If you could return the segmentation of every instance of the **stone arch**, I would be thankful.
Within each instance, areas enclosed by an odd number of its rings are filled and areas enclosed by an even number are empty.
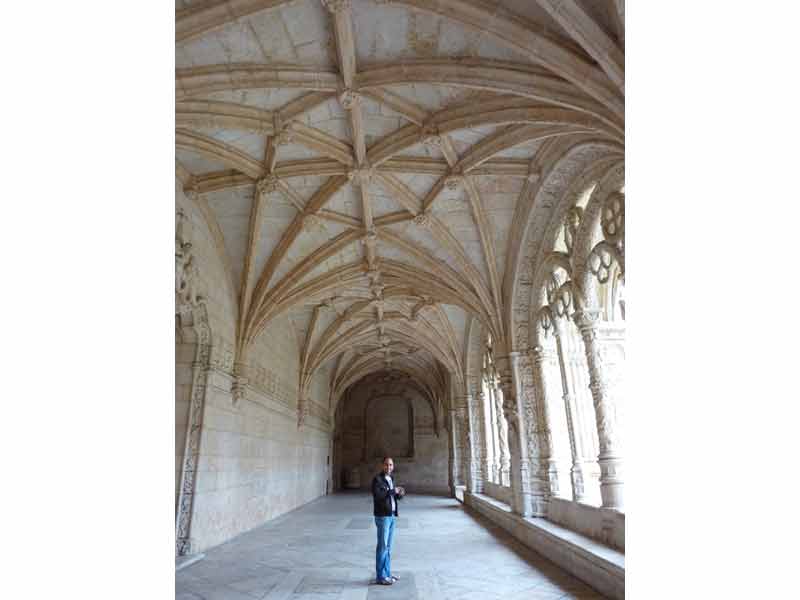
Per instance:
[[[599,306],[598,291],[598,280],[589,267],[589,260],[592,252],[598,245],[608,248],[616,263],[624,269],[624,226],[619,234],[621,243],[612,245],[605,241],[601,220],[602,212],[607,202],[613,194],[620,194],[620,190],[624,184],[624,164],[616,164],[602,178],[593,192],[585,210],[575,247],[574,276],[575,280],[582,290],[588,306],[595,307]],[[622,221],[624,224],[624,195],[622,195]]]
[[[621,156],[621,149],[613,143],[587,136],[556,139],[543,145],[533,160],[531,167],[542,173],[538,182],[524,191],[515,214],[516,230],[512,231],[509,264],[505,278],[509,301],[507,313],[510,349],[519,351],[528,348],[531,340],[530,321],[532,311],[531,296],[541,261],[541,257],[545,236],[555,214],[563,204],[565,194],[580,175],[600,161],[615,157],[618,161]],[[526,193],[531,199],[526,202]]]

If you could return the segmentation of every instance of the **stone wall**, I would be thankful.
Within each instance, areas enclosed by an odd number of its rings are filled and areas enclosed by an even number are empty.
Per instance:
[[[502,485],[488,481],[484,481],[484,494],[502,502],[510,505],[511,501],[511,490],[510,486]]]
[[[624,552],[625,548],[625,514],[613,509],[587,505],[558,498],[551,498],[549,502],[547,519],[607,544]]]
[[[246,397],[233,407],[231,394],[232,376],[216,371],[211,377],[205,415],[202,450],[198,468],[197,506],[191,529],[199,550],[216,545],[325,494],[328,475],[327,466],[330,434],[318,423],[309,422],[298,430],[296,408],[258,390],[249,389]]]
[[[380,469],[381,459],[386,453],[394,458],[396,481],[411,493],[448,493],[448,449],[447,434],[440,422],[438,436],[434,428],[434,414],[430,404],[418,390],[396,383],[387,385],[379,381],[357,384],[341,401],[345,403],[339,412],[337,432],[341,440],[335,475],[344,486],[353,469],[357,469],[359,488],[367,489],[373,477]]]
[[[191,552],[201,552],[325,494],[330,476],[329,462],[331,433],[328,390],[330,373],[326,369],[317,372],[310,387],[311,405],[303,425],[298,427],[298,394],[299,352],[296,332],[287,316],[276,318],[256,342],[246,359],[244,368],[248,381],[245,397],[235,403],[233,394],[237,297],[226,264],[226,259],[203,212],[202,203],[188,198],[178,183],[176,193],[176,207],[187,215],[185,236],[191,240],[193,256],[197,259],[200,294],[204,296],[211,336],[211,349],[191,524]],[[176,496],[180,478],[192,381],[191,364],[194,359],[195,344],[176,342]]]

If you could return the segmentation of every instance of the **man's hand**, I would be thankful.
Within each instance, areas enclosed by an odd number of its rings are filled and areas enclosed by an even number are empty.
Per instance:
[[[395,488],[398,495],[402,497],[403,496],[405,495],[405,491],[403,487],[402,486],[398,486]]]

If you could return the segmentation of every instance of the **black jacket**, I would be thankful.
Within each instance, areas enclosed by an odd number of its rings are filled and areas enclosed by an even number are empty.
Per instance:
[[[391,498],[394,497],[396,501],[402,497],[396,493],[396,489],[390,489],[389,484],[384,474],[381,472],[372,479],[372,491],[374,507],[374,516],[379,517],[398,515],[397,507],[399,503],[395,502],[395,511],[392,513],[392,505]]]

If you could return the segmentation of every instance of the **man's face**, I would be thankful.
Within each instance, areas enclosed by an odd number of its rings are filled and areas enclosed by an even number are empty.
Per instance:
[[[392,459],[391,458],[387,458],[383,463],[383,472],[389,476],[392,472],[394,468],[394,464]]]

